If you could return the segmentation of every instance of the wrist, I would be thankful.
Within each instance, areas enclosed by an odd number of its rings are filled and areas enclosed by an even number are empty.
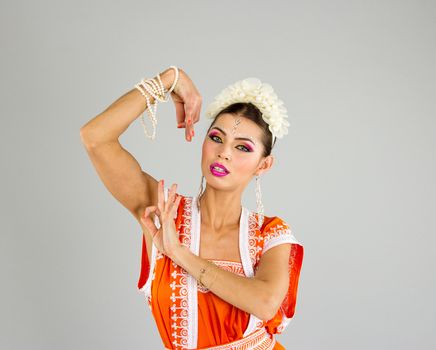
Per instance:
[[[189,252],[188,248],[185,245],[181,244],[171,248],[171,252],[169,256],[171,260],[173,260],[176,264],[181,266],[181,262],[182,258],[183,255]]]
[[[165,92],[168,92],[174,82],[176,75],[175,69],[171,68],[167,68],[167,69],[163,71],[160,75],[162,82],[165,88]],[[181,71],[180,67],[179,69],[178,67],[179,72]]]

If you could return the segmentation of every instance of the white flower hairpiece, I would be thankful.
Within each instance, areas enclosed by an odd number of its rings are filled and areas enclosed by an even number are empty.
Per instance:
[[[209,104],[206,110],[206,115],[210,118],[214,118],[223,109],[231,104],[239,102],[250,102],[256,106],[262,113],[262,119],[269,125],[268,127],[272,134],[274,143],[274,137],[281,138],[288,133],[288,127],[290,124],[287,119],[287,111],[283,104],[283,101],[278,98],[270,84],[261,82],[258,78],[251,77],[237,82],[224,88],[215,98],[213,102]]]

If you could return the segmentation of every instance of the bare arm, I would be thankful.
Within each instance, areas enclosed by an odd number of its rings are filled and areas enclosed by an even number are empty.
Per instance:
[[[100,178],[106,187],[116,199],[135,215],[141,206],[153,203],[157,196],[155,189],[157,182],[152,176],[144,172],[135,158],[120,145],[118,138],[139,115],[145,111],[146,104],[144,96],[136,89],[132,89],[112,103],[107,109],[84,125],[80,130],[81,139],[92,162]],[[162,82],[168,90],[174,80],[174,70],[170,69],[162,72]],[[153,104],[154,100],[151,95],[150,99]]]
[[[194,254],[185,246],[181,245],[176,251],[172,253],[171,259],[199,281],[200,267],[204,267],[206,271],[202,277],[202,282],[212,292],[224,300],[244,311],[253,314],[260,319],[264,320],[268,320],[272,318],[278,310],[286,294],[289,282],[288,265],[290,250],[290,244],[282,244],[268,250],[260,259],[257,271],[255,277],[244,277],[223,269],[217,266],[211,262]]]
[[[144,208],[157,202],[157,180],[142,170],[136,159],[120,145],[119,137],[135,119],[145,111],[146,105],[146,100],[138,90],[134,88],[120,97],[101,113],[82,126],[80,130],[81,139],[92,162],[98,174],[105,186],[117,200],[129,210],[138,220]],[[180,125],[185,126],[185,138],[190,141],[189,132],[193,129],[193,125],[199,118],[199,109],[201,98],[192,83],[183,70],[179,69],[179,79],[176,87],[171,94],[173,101],[176,105],[177,117]],[[161,79],[167,91],[175,80],[175,71],[171,67],[161,73]],[[185,117],[191,118],[192,123],[187,125],[183,122]],[[150,95],[150,103],[154,103],[154,98]]]

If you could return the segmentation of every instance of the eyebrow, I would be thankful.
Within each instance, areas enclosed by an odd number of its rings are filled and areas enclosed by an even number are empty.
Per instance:
[[[252,142],[255,146],[256,144],[252,139],[243,137],[235,137],[235,140],[244,140]],[[227,136],[226,132],[220,128],[216,126],[215,126],[210,129],[216,129],[223,133],[226,137]]]

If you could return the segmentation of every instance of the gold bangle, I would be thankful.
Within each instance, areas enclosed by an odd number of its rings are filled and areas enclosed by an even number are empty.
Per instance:
[[[204,287],[208,289],[210,289],[212,285],[216,278],[218,271],[216,271],[214,278],[211,283],[209,288],[208,286],[207,288],[207,286],[203,284],[202,279],[202,277],[206,271],[206,269],[205,268],[201,268],[200,271],[199,279],[199,283]],[[219,268],[218,266],[217,268]]]
[[[201,279],[203,275],[206,270],[203,268],[201,268],[200,271],[199,279],[199,283],[204,287],[207,287],[202,283]]]

